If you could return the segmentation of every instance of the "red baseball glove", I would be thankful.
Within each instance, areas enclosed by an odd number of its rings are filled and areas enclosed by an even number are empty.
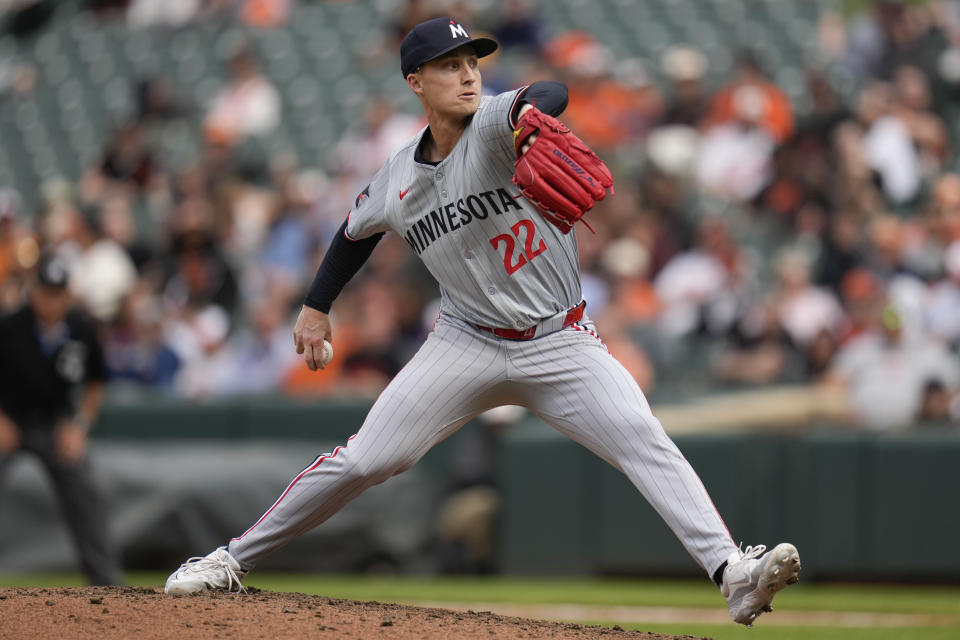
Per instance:
[[[607,187],[613,192],[613,182],[611,173],[605,164],[590,148],[559,120],[532,107],[519,118],[514,135],[517,158],[512,182],[518,186],[523,196],[535,206],[547,220],[566,234],[583,215],[592,208],[595,202],[605,197]],[[536,134],[535,138],[527,150],[523,151],[524,145]]]

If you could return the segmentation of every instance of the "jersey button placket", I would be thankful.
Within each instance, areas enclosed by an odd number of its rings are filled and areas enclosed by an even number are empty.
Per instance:
[[[435,173],[435,179],[437,183],[440,197],[445,200],[448,195],[447,191],[443,182],[444,174],[443,169],[438,168]]]

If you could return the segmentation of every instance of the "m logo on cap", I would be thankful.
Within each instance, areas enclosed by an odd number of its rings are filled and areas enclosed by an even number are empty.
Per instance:
[[[400,45],[401,69],[404,79],[425,64],[442,56],[467,43],[472,45],[477,59],[489,55],[497,49],[498,44],[490,38],[472,38],[464,26],[451,17],[443,16],[422,22],[413,27],[404,38]]]

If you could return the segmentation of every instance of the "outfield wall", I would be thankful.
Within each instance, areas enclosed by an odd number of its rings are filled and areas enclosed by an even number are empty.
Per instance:
[[[803,433],[683,434],[674,439],[703,479],[736,540],[749,544],[794,541],[800,548],[807,578],[960,580],[960,556],[947,552],[960,537],[960,432],[918,431],[889,437],[820,427]],[[282,400],[252,402],[193,405],[167,403],[109,407],[98,426],[92,452],[112,509],[110,525],[128,567],[164,569],[185,555],[202,553],[240,532],[264,510],[302,467],[355,432],[369,405],[365,402],[305,404]],[[699,575],[699,569],[626,479],[593,455],[529,416],[501,436],[491,466],[501,497],[496,529],[496,565],[502,573],[586,575],[606,574]],[[290,545],[262,565],[266,569],[343,571],[384,568],[418,572],[437,570],[437,522],[440,509],[460,481],[482,428],[475,422],[428,454],[416,468],[368,492],[320,528]],[[72,569],[76,566],[68,537],[58,520],[56,504],[37,464],[19,459],[0,490],[0,571]]]
[[[809,433],[787,435],[753,434],[678,436],[675,441],[701,477],[736,541],[745,545],[791,541],[801,550],[805,577],[821,579],[903,579],[960,581],[960,556],[951,552],[960,536],[960,433],[939,431],[886,436],[820,428]],[[519,573],[654,574],[683,575],[700,571],[653,510],[621,474],[540,424],[512,434],[502,465],[505,487],[501,564],[505,571]]]

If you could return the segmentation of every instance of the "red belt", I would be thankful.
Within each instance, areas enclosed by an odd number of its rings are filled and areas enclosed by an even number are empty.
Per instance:
[[[478,329],[492,334],[498,337],[511,340],[522,341],[530,340],[536,337],[536,331],[539,324],[520,330],[501,328],[493,328],[479,325],[475,325]],[[584,301],[567,311],[561,328],[566,328],[581,320],[585,311],[586,302]]]

